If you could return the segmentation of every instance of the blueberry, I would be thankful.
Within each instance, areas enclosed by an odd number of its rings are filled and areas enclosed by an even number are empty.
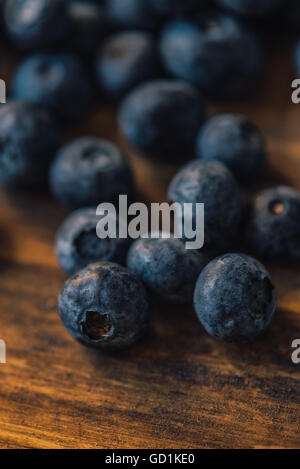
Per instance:
[[[139,86],[126,96],[121,106],[119,114],[119,121],[121,130],[130,143],[147,156],[172,162],[177,159],[185,159],[193,153],[193,147],[197,132],[205,116],[205,109],[202,99],[195,88],[183,82],[170,80],[157,80]]]
[[[96,206],[103,202],[116,202],[119,194],[131,194],[133,186],[133,180],[131,171],[126,161],[118,148],[109,142],[92,137],[84,137],[76,140],[64,146],[58,153],[50,169],[50,186],[54,195],[64,206],[75,209],[83,207]]]
[[[131,241],[127,238],[108,238],[104,240],[100,239],[97,235],[96,228],[101,217],[96,214],[96,208],[84,208],[76,211],[69,215],[59,228],[56,237],[56,255],[61,268],[68,274],[72,275],[85,267],[89,264],[100,261],[104,262],[112,262],[120,264],[125,264],[127,252]],[[118,220],[116,219],[117,228],[118,226]]]
[[[81,54],[89,55],[93,53],[107,34],[110,28],[104,6],[95,0],[70,0],[67,9],[67,13],[70,25],[69,42],[71,49]]]
[[[68,28],[68,22],[66,12],[66,0],[6,0],[4,12],[5,25],[8,32],[13,41],[21,47],[27,48],[46,47],[51,46],[63,38],[67,34]]]
[[[208,333],[217,339],[232,342],[243,343],[252,341],[267,329],[272,320],[276,306],[276,293],[270,275],[263,265],[254,258],[241,254],[225,254],[210,262],[202,271],[197,281],[194,294],[194,306],[198,318]]]
[[[59,296],[59,313],[63,323],[71,336],[84,345],[102,349],[110,351],[124,349],[136,342],[147,330],[149,319],[149,304],[146,291],[139,279],[126,269],[113,263],[97,263],[90,265],[69,279],[63,287]]]
[[[12,85],[12,93],[14,97],[36,104],[49,109],[61,117],[73,118],[80,117],[81,113],[85,111],[90,103],[91,99],[91,86],[87,72],[82,63],[74,56],[70,54],[58,54],[56,55],[43,53],[31,56],[23,61],[16,70]]]
[[[214,13],[212,14],[203,14],[193,20],[185,19],[172,20],[165,27],[161,36],[161,52],[164,64],[168,71],[177,78],[183,79],[192,84],[199,87],[203,92],[214,98],[227,99],[240,97],[248,92],[253,86],[260,74],[262,62],[262,46],[255,33],[249,31],[234,18],[222,14]]]
[[[264,138],[258,128],[244,116],[229,114],[225,114],[214,117],[206,123],[200,131],[197,140],[196,151],[198,158],[208,161],[215,160],[219,161],[226,165],[240,181],[247,182],[259,179],[262,174],[265,165],[266,153]]]
[[[149,5],[151,5],[155,11],[161,14],[165,15],[178,14],[182,14],[194,12],[199,10],[206,6],[208,0],[152,0],[148,0]]]
[[[39,109],[32,105],[24,103],[20,101],[11,101],[0,106],[0,182],[11,185],[26,186],[39,186],[45,183],[47,179],[47,175],[49,164],[55,153],[58,145],[58,135],[56,127],[52,119],[46,111]]]
[[[270,13],[276,9],[282,4],[282,0],[216,0],[218,5],[222,7],[227,8],[231,10],[235,13],[248,16],[262,16]]]
[[[300,5],[299,0],[285,0],[285,1],[280,10],[277,19],[280,27],[282,24],[282,18],[284,18],[285,27],[287,28],[287,32],[290,36],[292,32],[299,34],[300,26]]]
[[[192,301],[193,293],[196,281],[205,264],[204,256],[199,251],[193,250],[187,250],[182,240],[171,237],[166,239],[162,238],[158,239],[139,239],[133,243],[128,253],[127,260],[127,267],[139,277],[145,284],[151,290],[164,300],[171,303],[187,303]]]
[[[236,180],[228,169],[222,163],[196,160],[185,165],[175,176],[171,182],[168,191],[169,201],[183,203],[204,203],[205,221],[205,242],[204,247],[208,250],[222,251],[228,248],[236,237],[239,231],[242,213],[242,205],[240,192]]]
[[[161,17],[153,9],[147,0],[106,0],[106,4],[108,15],[111,21],[115,26],[118,29],[122,28],[128,30],[133,29],[137,29],[145,31],[152,31],[157,30],[161,22]]]
[[[95,64],[97,81],[104,93],[114,99],[120,98],[134,87],[144,82],[158,77],[160,73],[158,56],[154,37],[148,33],[135,31],[131,31],[113,35],[105,41],[100,50]]]
[[[300,76],[300,41],[298,41],[296,45],[295,54],[295,64],[297,75],[299,78]]]
[[[246,229],[246,237],[252,250],[258,255],[267,258],[287,262],[300,260],[300,194],[295,190],[289,187],[284,186],[280,186],[271,189],[265,190],[256,195],[252,202],[247,224]]]

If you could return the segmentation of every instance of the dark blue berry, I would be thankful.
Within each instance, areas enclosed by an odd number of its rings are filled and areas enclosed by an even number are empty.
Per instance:
[[[194,305],[198,318],[208,333],[217,339],[232,342],[242,343],[251,341],[265,331],[272,321],[276,305],[276,293],[270,275],[262,264],[255,259],[243,254],[225,254],[210,262],[202,271],[196,284],[194,296]]]
[[[50,169],[50,184],[52,191],[55,196],[63,205],[74,209],[83,207],[96,206],[103,202],[116,202],[120,194],[129,194],[132,192],[133,184],[132,172],[123,156],[117,147],[111,143],[94,137],[87,137],[78,139],[64,146],[58,153]]]
[[[142,282],[126,269],[116,264],[107,263],[92,264],[69,279],[65,284],[59,296],[59,313],[63,323],[71,336],[84,345],[110,351],[124,349],[136,342],[147,330],[149,319],[149,306],[147,294]]]
[[[248,30],[234,18],[220,14],[202,14],[193,20],[183,19],[173,20],[166,25],[161,35],[161,51],[164,63],[169,72],[176,77],[185,80],[198,87],[205,93],[215,98],[227,99],[240,97],[248,92],[255,83],[261,71],[262,59],[262,46],[256,35]]]
[[[196,151],[198,158],[208,161],[215,160],[222,162],[231,170],[238,180],[245,182],[251,181],[259,179],[262,175],[265,164],[266,155],[266,151],[264,139],[258,128],[244,116],[229,114],[215,116],[205,124],[200,131],[197,140]]]
[[[262,191],[253,199],[248,217],[246,228],[246,237],[252,250],[258,255],[266,258],[285,262],[300,261],[300,194],[292,188],[284,186],[274,188]]]
[[[205,221],[204,225],[205,231],[205,236],[204,247],[211,250],[221,251],[228,248],[236,237],[239,231],[242,213],[242,206],[241,197],[238,185],[231,172],[221,163],[196,160],[189,163],[179,170],[171,182],[168,191],[168,197],[172,202],[189,203],[195,204],[198,203],[204,203]],[[194,222],[194,229],[197,227]]]
[[[161,22],[161,17],[154,10],[149,3],[149,0],[106,0],[106,4],[108,15],[113,25],[118,29],[122,28],[128,30],[133,29],[137,29],[145,31],[152,31],[157,30]]]
[[[297,75],[299,78],[300,76],[300,41],[298,41],[296,45],[295,54],[295,64]]]
[[[5,25],[9,35],[18,46],[26,48],[39,48],[51,46],[66,36],[68,29],[68,22],[66,12],[66,0],[6,0],[4,12]]]
[[[69,215],[59,228],[56,237],[56,255],[60,266],[67,274],[72,275],[85,267],[89,264],[101,261],[110,262],[114,262],[122,265],[125,264],[127,252],[131,241],[127,238],[113,238],[101,239],[97,236],[96,227],[101,217],[96,214],[96,208],[84,208],[76,211]],[[118,219],[116,218],[117,233],[118,231]]]
[[[235,13],[247,16],[262,16],[270,13],[275,10],[282,4],[282,0],[216,0],[218,5],[222,7],[227,8],[231,10]]]
[[[163,15],[184,14],[197,11],[198,12],[207,5],[207,0],[152,0],[148,0],[148,4],[152,6],[154,10]]]
[[[205,114],[205,109],[202,99],[195,88],[183,82],[168,80],[157,80],[139,86],[124,99],[119,112],[119,121],[122,132],[131,144],[147,156],[172,162],[177,159],[187,159],[194,151],[194,143],[199,127],[203,121]]]
[[[107,34],[110,28],[104,6],[95,0],[70,0],[67,7],[67,13],[70,25],[70,28],[68,44],[71,49],[81,54],[89,55],[93,53]]]
[[[74,56],[70,54],[55,54],[57,55],[43,53],[34,55],[24,60],[17,69],[13,78],[12,89],[13,96],[24,101],[31,102],[49,109],[61,117],[78,118],[89,106],[91,99],[91,85],[87,71],[81,62]]]
[[[1,105],[0,110],[0,183],[23,186],[36,186],[43,185],[47,179],[47,174],[50,161],[54,157],[58,144],[58,133],[52,118],[43,110],[39,109],[32,105],[24,103],[20,101],[11,101],[6,104]]]
[[[289,36],[293,33],[299,34],[300,26],[300,5],[299,0],[285,0],[275,20],[275,24],[278,30],[277,25],[282,26],[282,19],[284,19],[284,24],[286,31]]]
[[[205,264],[205,260],[203,255],[199,251],[186,249],[182,240],[171,237],[166,239],[162,238],[158,239],[139,239],[133,243],[128,253],[127,262],[128,268],[138,276],[145,284],[151,290],[167,302],[176,303],[187,303],[192,301],[193,293],[195,284],[198,277]]]
[[[139,84],[158,77],[160,73],[158,56],[156,46],[156,42],[152,36],[148,33],[135,31],[131,31],[113,35],[105,41],[100,50],[95,65],[97,82],[104,94],[114,99],[118,99]]]

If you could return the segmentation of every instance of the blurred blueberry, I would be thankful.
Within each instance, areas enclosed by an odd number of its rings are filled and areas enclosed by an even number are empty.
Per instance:
[[[166,25],[161,36],[161,52],[164,64],[168,71],[173,75],[199,87],[203,92],[214,98],[229,99],[241,97],[250,91],[255,84],[260,74],[262,66],[262,45],[255,33],[248,30],[234,18],[218,13],[200,15],[193,20],[183,19],[173,20]]]
[[[155,11],[159,12],[160,14],[165,15],[184,14],[194,12],[198,12],[202,9],[207,6],[208,3],[212,4],[211,0],[147,0],[149,5],[151,5]]]
[[[24,48],[40,48],[52,46],[67,35],[69,26],[66,11],[66,0],[6,0],[4,12],[4,16],[5,24],[8,34],[17,45]]]
[[[106,0],[106,5],[109,18],[113,25],[115,25],[116,29],[137,29],[145,31],[152,31],[157,30],[161,22],[161,17],[156,13],[148,2],[148,0]]]
[[[296,72],[299,79],[300,76],[300,41],[299,39],[296,45],[295,52],[295,64]]]
[[[16,98],[39,105],[48,109],[61,117],[75,119],[80,118],[83,112],[86,111],[91,102],[92,92],[88,72],[82,63],[74,56],[70,54],[56,54],[43,53],[33,55],[26,59],[17,67],[12,83],[12,95]]]
[[[50,161],[54,157],[58,144],[58,135],[56,127],[52,119],[46,111],[39,109],[32,105],[17,101],[11,101],[6,104],[1,104],[0,111],[0,182],[5,184],[21,186],[43,186],[47,180],[47,174]]]
[[[196,89],[188,84],[183,82],[172,80],[157,80],[141,85],[135,89],[124,98],[119,113],[119,121],[121,130],[130,143],[147,156],[171,162],[179,159],[183,160],[189,158],[194,152],[194,143],[198,130],[204,119],[206,112],[204,102]]]
[[[81,54],[90,55],[94,52],[104,38],[108,33],[110,28],[104,6],[95,0],[70,0],[67,9],[67,13],[70,24],[70,30],[68,43],[71,49]]]
[[[116,34],[110,37],[105,41],[100,50],[95,64],[97,81],[102,91],[111,98],[116,99],[121,97],[137,85],[144,82],[158,77],[161,72],[159,67],[159,63],[155,40],[149,33],[133,31]]]
[[[103,202],[116,202],[119,195],[131,194],[133,189],[133,179],[131,170],[123,156],[117,147],[111,143],[94,137],[80,138],[62,147],[59,151],[51,167],[50,174],[50,186],[55,197],[65,206],[74,209],[83,207],[96,206]]]
[[[299,0],[285,0],[281,8],[277,17],[277,21],[276,26],[282,24],[282,19],[283,17],[287,33],[290,37],[291,32],[298,34],[300,33],[300,4]]]
[[[235,13],[243,15],[252,17],[257,16],[261,16],[269,14],[278,8],[282,4],[283,0],[216,0],[217,4],[222,7],[227,8],[231,10]]]

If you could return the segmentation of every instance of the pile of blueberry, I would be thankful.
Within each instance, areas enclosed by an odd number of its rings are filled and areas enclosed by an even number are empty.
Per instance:
[[[146,332],[149,322],[149,296],[168,303],[183,304],[193,302],[198,318],[209,334],[218,339],[235,342],[252,341],[269,326],[275,311],[276,295],[270,275],[263,265],[253,257],[281,262],[300,262],[300,194],[290,187],[281,186],[265,190],[246,201],[241,190],[263,177],[267,158],[265,141],[259,129],[243,115],[222,114],[208,118],[206,99],[236,99],[251,93],[261,76],[264,60],[263,31],[300,31],[300,8],[297,0],[0,0],[3,43],[21,58],[11,80],[9,102],[0,106],[0,182],[9,187],[40,187],[48,180],[52,194],[64,206],[73,210],[59,229],[56,238],[56,253],[61,268],[70,276],[59,295],[59,313],[64,324],[72,336],[83,344],[107,350],[123,349],[138,340]],[[168,189],[169,202],[205,204],[205,244],[202,250],[187,250],[183,241],[175,238],[139,239],[133,243],[125,239],[100,240],[96,233],[96,206],[102,202],[116,202],[120,194],[134,195],[134,177],[126,158],[113,143],[95,137],[85,136],[60,147],[58,130],[81,119],[94,103],[108,99],[118,106],[118,124],[123,135],[132,146],[147,158],[166,163],[185,163],[172,180]],[[294,62],[300,74],[300,42]]]

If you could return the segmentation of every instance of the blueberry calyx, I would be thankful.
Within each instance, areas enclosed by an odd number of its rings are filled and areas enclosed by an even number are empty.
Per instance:
[[[82,333],[90,339],[94,343],[100,342],[107,337],[111,335],[113,331],[113,327],[109,319],[109,315],[101,313],[97,311],[87,311],[85,314],[85,320],[81,322]]]

